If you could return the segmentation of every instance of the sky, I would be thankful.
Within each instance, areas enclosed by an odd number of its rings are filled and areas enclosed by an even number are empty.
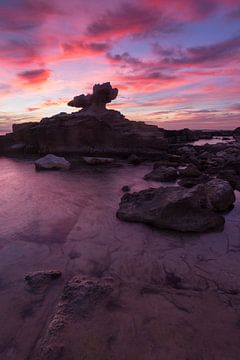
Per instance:
[[[128,119],[153,123],[168,129],[178,129],[187,127],[193,129],[232,129],[240,125],[240,0],[103,0],[0,0],[0,133],[11,131],[12,124],[28,121],[40,121],[42,117],[50,116],[63,111],[70,113],[75,109],[66,106],[67,102],[77,95],[91,92],[93,84],[110,81],[113,86],[119,88],[119,96],[108,107],[122,112]]]

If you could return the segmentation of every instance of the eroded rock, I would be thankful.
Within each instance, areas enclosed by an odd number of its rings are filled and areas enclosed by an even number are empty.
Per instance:
[[[223,230],[224,222],[224,218],[220,215],[215,213],[209,204],[205,189],[205,185],[198,185],[190,190],[178,187],[163,187],[156,189],[152,188],[130,194],[126,194],[122,197],[119,208],[117,212],[117,217],[122,220],[132,222],[142,222],[156,227],[162,229],[168,229],[186,232],[202,232],[212,230]]]
[[[177,170],[173,167],[167,167],[161,166],[154,169],[154,170],[144,176],[145,181],[146,180],[149,180],[165,182],[169,182],[174,181],[177,179],[178,175]]]
[[[212,206],[215,211],[223,211],[227,210],[232,206],[236,199],[232,188],[228,182],[221,179],[214,179],[210,181],[205,185],[205,191],[206,189],[208,199],[210,202]]]

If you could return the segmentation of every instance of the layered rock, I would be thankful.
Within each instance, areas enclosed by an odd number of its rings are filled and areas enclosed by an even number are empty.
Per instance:
[[[156,126],[152,125],[147,125],[142,122],[128,121],[120,112],[106,109],[106,104],[116,98],[118,91],[111,87],[110,83],[94,85],[92,94],[84,95],[80,95],[76,97],[68,103],[71,106],[82,107],[82,110],[70,114],[62,113],[41,120],[40,123],[27,123],[19,125],[13,125],[13,133],[6,135],[4,147],[6,152],[10,145],[18,143],[25,144],[25,152],[54,153],[59,153],[80,152],[84,154],[101,154],[101,156],[115,154],[126,154],[156,152],[167,147],[167,141],[164,137],[164,132]]]
[[[138,192],[125,194],[122,198],[117,213],[117,217],[122,220],[132,222],[142,222],[156,227],[162,229],[167,229],[185,232],[203,232],[211,230],[223,230],[224,222],[224,217],[217,213],[220,211],[227,210],[235,202],[235,197],[231,187],[227,182],[215,179],[204,185],[200,184],[189,190],[181,187],[163,187],[155,189],[152,188]]]
[[[162,229],[167,229],[185,232],[202,232],[212,230],[221,229],[222,231],[224,224],[224,218],[220,215],[216,214],[212,209],[208,207],[208,203],[205,191],[203,185],[199,185],[190,190],[177,187],[163,187],[156,189],[152,188],[138,192],[138,193],[126,194],[122,197],[119,209],[117,213],[117,217],[122,220],[132,222],[142,222],[156,227]]]

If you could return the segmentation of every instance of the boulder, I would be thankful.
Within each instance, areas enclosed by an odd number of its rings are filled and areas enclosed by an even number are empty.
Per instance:
[[[31,291],[37,293],[46,290],[46,288],[52,284],[52,282],[60,278],[62,274],[61,271],[57,270],[46,270],[44,271],[36,271],[25,275],[25,280],[28,286]]]
[[[110,164],[115,160],[112,158],[95,157],[83,157],[84,162],[89,165],[99,165]]]
[[[35,161],[35,164],[36,170],[65,170],[69,169],[71,165],[69,161],[68,161],[63,157],[59,157],[52,154],[49,154]]]
[[[179,172],[180,176],[185,177],[198,177],[202,174],[201,173],[195,165],[191,164],[186,167],[181,169],[179,169]]]
[[[155,189],[152,188],[138,192],[125,194],[122,198],[117,213],[117,217],[122,220],[132,222],[142,222],[156,227],[162,229],[169,229],[184,232],[203,232],[211,230],[223,230],[225,218],[214,212],[212,208],[209,205],[205,189],[205,185],[198,185],[191,190],[178,187],[163,187]]]
[[[215,211],[225,211],[229,209],[233,204],[235,201],[235,195],[233,190],[229,183],[229,182],[226,181],[221,179],[214,179],[205,184],[205,190],[207,194],[207,197],[211,205]]]
[[[163,167],[158,167],[156,168],[152,171],[144,176],[145,181],[146,180],[149,180],[165,182],[169,182],[174,181],[177,179],[178,175],[177,170],[173,167],[167,167],[161,166]]]

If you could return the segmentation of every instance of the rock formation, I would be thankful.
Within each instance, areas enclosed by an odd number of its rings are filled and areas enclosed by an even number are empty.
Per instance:
[[[235,199],[234,193],[230,185],[226,182],[221,180],[215,179],[206,184],[201,184],[197,185],[191,189],[185,189],[181,187],[170,187],[152,188],[138,192],[125,194],[121,200],[119,209],[117,213],[117,217],[122,220],[130,222],[142,222],[156,227],[162,229],[168,229],[185,232],[203,232],[211,230],[223,230],[224,222],[224,217],[216,212],[227,210],[234,203]]]
[[[80,111],[74,112],[70,114],[64,113],[60,113],[49,118],[44,118],[38,123],[27,123],[19,125],[13,125],[13,133],[6,135],[0,142],[0,147],[7,152],[13,145],[20,144],[23,152],[32,153],[71,153],[75,152],[87,155],[102,156],[121,155],[128,156],[133,153],[138,154],[144,154],[158,152],[167,147],[167,141],[164,137],[163,131],[156,126],[146,124],[142,122],[128,121],[120,112],[112,110],[106,109],[106,104],[110,102],[117,97],[118,90],[111,87],[110,83],[94,85],[92,94],[77,96],[69,102],[69,106],[82,107]]]
[[[118,93],[118,89],[116,88],[112,88],[110,82],[105,82],[107,83],[99,84],[95,84],[93,87],[93,92],[94,93],[85,95],[83,94],[74,97],[68,104],[69,106],[82,108],[84,110],[82,111],[102,112],[100,111],[106,110],[106,104],[109,103],[117,97]]]

